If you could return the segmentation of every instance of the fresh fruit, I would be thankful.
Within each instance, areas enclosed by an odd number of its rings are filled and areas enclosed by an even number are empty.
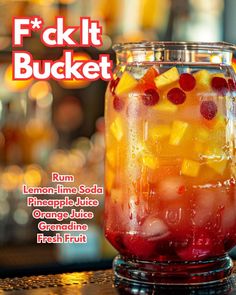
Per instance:
[[[233,79],[228,79],[229,90],[230,89],[232,91],[236,91],[236,84]]]
[[[150,67],[152,68],[149,68],[145,74],[140,80],[141,83],[146,83],[154,87],[155,87],[155,84],[154,79],[159,75],[157,71],[154,67]]]
[[[138,83],[136,79],[130,74],[128,72],[124,72],[117,85],[115,90],[115,94],[119,96],[120,95],[126,93],[136,87]]]
[[[108,150],[107,148],[106,154],[106,158],[109,164],[112,168],[115,168],[116,164],[116,154],[115,149],[111,148],[109,148]]]
[[[179,75],[178,71],[176,67],[172,67],[172,68],[163,73],[155,78],[154,80],[157,88],[159,89],[165,87],[174,82],[178,81],[179,77]]]
[[[173,122],[170,136],[169,143],[170,145],[174,145],[176,146],[180,144],[189,126],[190,125],[186,122],[178,120],[177,120]]]
[[[223,175],[225,170],[227,166],[228,161],[226,156],[222,149],[216,146],[210,146],[209,148],[208,146],[204,154],[204,158],[206,159],[206,164],[211,168],[217,173],[221,175]]]
[[[156,126],[149,129],[149,133],[150,137],[153,141],[159,141],[157,140],[161,139],[165,138],[169,136],[171,131],[171,127],[170,126],[165,124],[160,124],[162,125],[156,125]]]
[[[179,83],[181,88],[185,91],[189,91],[193,90],[196,84],[196,80],[193,75],[192,75],[188,73],[184,73],[180,75]]]
[[[177,88],[173,88],[167,93],[167,97],[169,101],[176,105],[182,104],[184,103],[186,99],[186,95],[181,89],[176,87]]]
[[[113,100],[113,106],[115,110],[119,112],[122,111],[125,105],[125,104],[124,100],[115,95],[114,99]]]
[[[148,89],[143,93],[145,93],[142,97],[143,104],[147,106],[153,106],[158,103],[159,99],[159,95],[157,91],[155,89],[151,88],[152,89]]]
[[[202,101],[200,107],[200,112],[203,117],[208,120],[211,120],[216,116],[217,112],[217,106],[215,102],[213,101]]]
[[[211,81],[211,85],[213,90],[216,91],[219,95],[223,95],[224,97],[228,91],[228,86],[227,82],[224,78],[220,77],[213,77]]]
[[[158,104],[154,106],[154,109],[161,112],[171,113],[175,113],[176,112],[178,108],[177,105],[175,105],[168,100],[166,99],[162,99]]]
[[[226,126],[226,120],[224,116],[222,115],[217,115],[214,120],[214,126],[213,126],[215,130],[217,130],[221,128],[225,128]]]
[[[116,78],[111,80],[109,87],[110,90],[113,95],[115,92],[116,87],[119,82],[120,78],[118,77]]]
[[[194,76],[196,80],[196,85],[199,90],[205,90],[209,88],[211,79],[211,74],[206,70],[199,70],[201,71],[197,71],[194,75]]]
[[[147,152],[143,153],[142,157],[142,161],[144,165],[145,166],[151,169],[153,169],[153,170],[158,168],[159,166],[159,162],[156,156],[150,153],[145,153]]]
[[[196,125],[196,129],[195,138],[198,142],[205,142],[209,137],[209,132],[206,128],[202,127],[197,127]]]
[[[197,177],[199,173],[200,168],[200,164],[199,162],[187,159],[184,159],[182,165],[181,170],[181,174],[184,175],[192,177]]]
[[[123,135],[122,119],[119,117],[117,117],[112,123],[110,126],[110,128],[111,132],[117,141],[120,141],[122,139]]]

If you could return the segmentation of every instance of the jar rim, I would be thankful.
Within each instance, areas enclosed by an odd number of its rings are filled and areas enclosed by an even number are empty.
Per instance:
[[[115,44],[112,46],[113,50],[117,51],[128,50],[149,49],[160,50],[166,49],[171,50],[206,50],[215,51],[219,50],[224,51],[230,51],[232,52],[236,50],[236,45],[232,43],[224,42],[192,42],[178,41],[180,42],[172,41],[142,41],[138,42],[131,42],[119,43]]]

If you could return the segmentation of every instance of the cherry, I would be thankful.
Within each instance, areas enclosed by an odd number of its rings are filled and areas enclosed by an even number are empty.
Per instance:
[[[144,94],[145,93],[142,97],[143,104],[147,106],[152,106],[158,103],[159,99],[159,95],[157,91],[153,88],[152,88],[145,90]]]
[[[193,90],[196,84],[196,80],[195,80],[194,76],[188,73],[184,73],[180,75],[179,83],[181,88],[185,91],[189,91]]]
[[[236,85],[233,79],[229,79],[228,82],[229,87],[231,91],[236,91]]]
[[[213,77],[211,83],[212,89],[216,91],[217,93],[221,95],[225,95],[226,94],[228,90],[228,86],[227,82],[224,78],[220,77]]]
[[[121,109],[123,109],[125,104],[124,100],[123,100],[117,96],[115,94],[113,101],[113,106],[115,110],[119,112],[123,110]]]
[[[200,106],[200,112],[203,117],[208,120],[212,120],[216,115],[217,111],[217,106],[215,102],[213,101],[203,101]]]
[[[179,88],[172,88],[167,94],[167,96],[168,100],[174,104],[178,105],[179,104],[183,104],[185,102],[186,98],[186,94]]]
[[[120,78],[118,77],[115,79],[111,80],[109,87],[110,90],[113,95],[115,92],[116,86],[118,85]]]

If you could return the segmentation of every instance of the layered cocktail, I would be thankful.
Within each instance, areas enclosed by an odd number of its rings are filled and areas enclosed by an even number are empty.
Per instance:
[[[236,86],[233,72],[229,65],[223,63],[219,46],[204,55],[198,48],[190,46],[190,60],[174,61],[170,59],[165,60],[166,47],[162,44],[162,51],[154,50],[159,45],[155,43],[151,49],[128,44],[128,49],[119,47],[118,58],[122,59],[107,90],[106,99],[106,201],[105,216],[106,220],[105,231],[106,237],[122,256],[115,261],[115,268],[119,277],[155,283],[156,280],[171,283],[177,275],[177,283],[189,282],[196,283],[220,279],[230,274],[231,262],[224,254],[236,244],[236,167],[235,156],[236,134],[236,105],[234,97]],[[187,52],[186,48],[169,48],[169,56],[179,51]],[[165,59],[158,60],[163,52]],[[213,274],[206,279],[206,272]],[[214,273],[214,268],[218,268],[218,275]],[[230,54],[230,48],[224,54]],[[142,270],[135,274],[135,269]]]

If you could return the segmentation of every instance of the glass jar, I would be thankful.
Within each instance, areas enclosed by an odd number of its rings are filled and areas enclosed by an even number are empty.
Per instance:
[[[143,42],[114,45],[118,62],[112,80],[107,88],[105,113],[106,125],[106,167],[105,234],[108,240],[121,254],[114,259],[114,270],[117,277],[131,281],[152,284],[198,284],[221,280],[229,276],[232,270],[232,262],[227,253],[236,243],[236,191],[235,187],[236,173],[236,109],[235,96],[236,90],[235,75],[231,65],[231,61],[234,45],[225,43]]]

